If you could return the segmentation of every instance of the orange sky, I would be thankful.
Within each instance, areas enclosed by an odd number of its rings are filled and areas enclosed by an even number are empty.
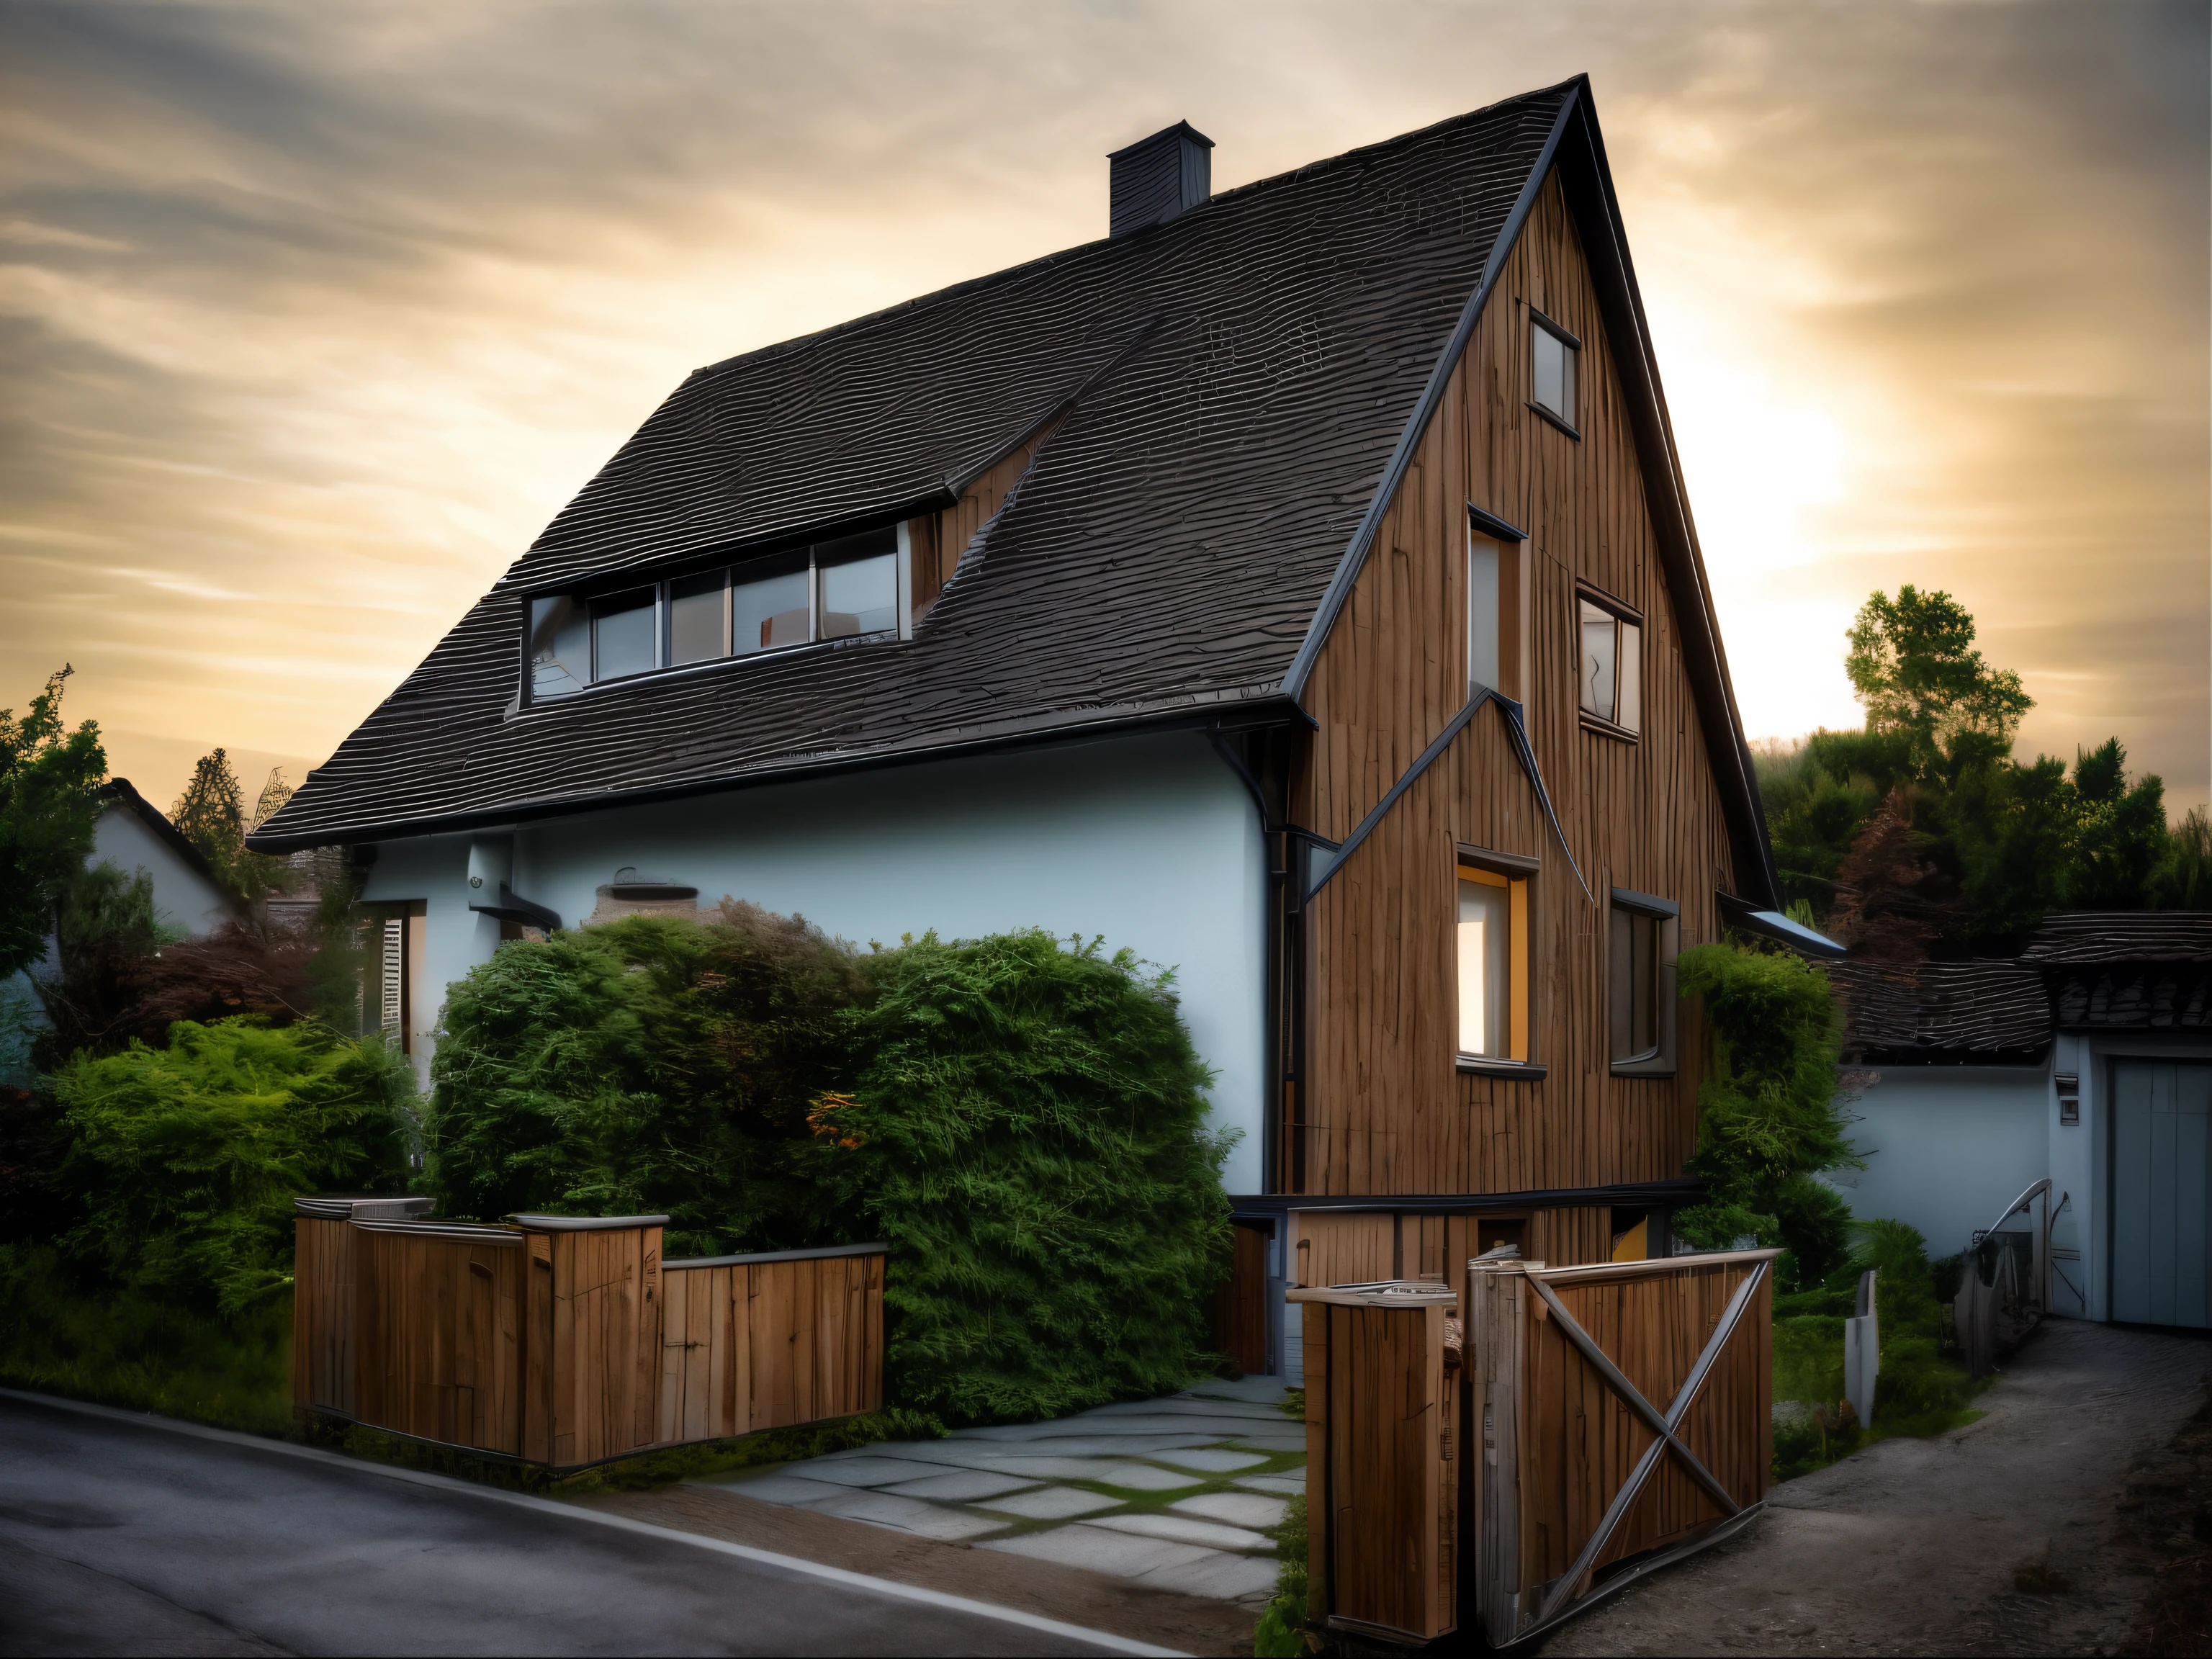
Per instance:
[[[0,704],[21,707],[51,667],[74,663],[69,709],[107,728],[115,768],[166,805],[203,747],[228,744],[252,772],[319,761],[417,659],[691,368],[1104,233],[1107,150],[1182,117],[1213,137],[1216,185],[1239,184],[1587,70],[1593,76],[1746,718],[1754,738],[1852,722],[1841,630],[1869,589],[1910,581],[1953,591],[2039,701],[2022,746],[2066,754],[2115,732],[2180,802],[2206,799],[2212,734],[2208,489],[2208,34],[2206,6],[1948,4],[927,4],[537,3],[137,5],[73,0],[0,12]]]

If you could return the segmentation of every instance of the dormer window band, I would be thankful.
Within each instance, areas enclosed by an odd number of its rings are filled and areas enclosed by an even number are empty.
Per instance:
[[[543,595],[529,600],[526,690],[532,702],[568,696],[590,685],[666,669],[850,638],[898,634],[901,611],[900,533],[895,527],[847,537],[678,578],[596,595]]]

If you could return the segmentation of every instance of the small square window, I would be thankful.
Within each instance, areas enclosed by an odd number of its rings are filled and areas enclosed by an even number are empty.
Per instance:
[[[1583,713],[1626,733],[1641,732],[1641,624],[1586,598],[1577,598],[1577,611],[1581,644],[1579,705]]]
[[[1615,1075],[1671,1075],[1674,1070],[1676,1025],[1675,960],[1679,949],[1679,918],[1663,901],[1615,889],[1610,905],[1608,955],[1609,1059]]]
[[[1464,863],[1458,866],[1456,951],[1458,1053],[1464,1057],[1526,1062],[1528,1059],[1528,879]]]
[[[1532,386],[1531,401],[1571,429],[1576,422],[1576,383],[1578,349],[1572,342],[1540,319],[1531,319]]]

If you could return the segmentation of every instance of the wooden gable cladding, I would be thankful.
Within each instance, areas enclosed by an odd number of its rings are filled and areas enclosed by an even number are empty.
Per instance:
[[[1309,680],[1304,702],[1317,726],[1291,780],[1291,818],[1334,840],[1346,837],[1467,702],[1467,503],[1528,531],[1527,660],[1518,686],[1534,753],[1589,894],[1585,895],[1512,751],[1502,710],[1488,707],[1409,789],[1312,902],[1306,915],[1307,1019],[1300,1087],[1283,1138],[1285,1188],[1316,1194],[1507,1193],[1677,1179],[1694,1146],[1704,1031],[1686,1008],[1674,1078],[1613,1078],[1607,1054],[1605,901],[1613,885],[1676,901],[1683,948],[1721,936],[1714,889],[1732,886],[1736,863],[1663,574],[1627,405],[1572,215],[1555,173],[1542,187]],[[1455,1063],[1455,849],[1462,844],[1541,860],[1531,890],[1532,1060],[1547,1069],[1540,1080],[1460,1073]],[[1643,732],[1633,744],[1586,729],[1578,714],[1577,585],[1609,593],[1644,618]],[[1580,337],[1576,436],[1528,406],[1532,307]]]
[[[908,521],[911,565],[912,615],[918,623],[952,578],[961,556],[977,533],[997,513],[1059,422],[1057,419],[1048,422],[972,481],[954,505]]]

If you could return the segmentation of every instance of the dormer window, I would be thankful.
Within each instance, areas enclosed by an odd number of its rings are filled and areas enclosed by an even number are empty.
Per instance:
[[[657,583],[590,597],[544,595],[530,601],[529,696],[541,702],[571,695],[590,684],[676,667],[838,640],[898,633],[902,625],[901,536],[893,529],[842,538]]]

